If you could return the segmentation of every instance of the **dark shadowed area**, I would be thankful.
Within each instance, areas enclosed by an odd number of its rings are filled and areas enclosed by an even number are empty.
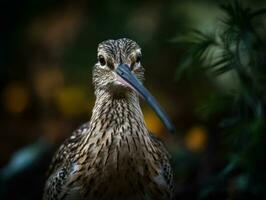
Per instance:
[[[94,1],[79,0],[73,1],[40,0],[10,1],[5,0],[0,3],[1,12],[0,85],[0,199],[31,200],[41,199],[47,171],[52,156],[60,144],[80,125],[89,120],[95,99],[92,82],[92,67],[97,61],[97,44],[107,39],[129,38],[137,42],[142,47],[142,63],[145,68],[145,85],[165,109],[176,126],[176,133],[169,134],[155,113],[142,101],[142,107],[147,125],[152,132],[163,141],[172,156],[171,160],[175,175],[175,199],[228,199],[232,200],[253,199],[266,199],[266,155],[265,151],[266,139],[265,135],[266,93],[266,28],[266,2],[262,0],[231,1],[161,0],[130,0],[126,1],[118,0]]]

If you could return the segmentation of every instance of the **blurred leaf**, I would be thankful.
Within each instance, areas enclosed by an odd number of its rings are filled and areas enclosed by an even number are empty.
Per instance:
[[[215,39],[215,36],[211,34],[203,33],[197,30],[191,30],[189,33],[184,36],[177,37],[175,41],[182,45],[182,44],[187,46],[186,51],[184,58],[184,59],[180,65],[176,73],[176,77],[179,79],[183,72],[187,70],[192,67],[195,68],[199,68],[200,70],[200,66],[202,66],[204,62],[206,57],[210,56],[210,48],[213,46],[217,45],[217,43]]]
[[[222,113],[227,110],[231,103],[232,103],[233,97],[232,95],[212,94],[214,95],[211,95],[204,101],[198,107],[197,111],[204,119],[208,119],[212,117],[213,117],[214,114],[218,113]]]

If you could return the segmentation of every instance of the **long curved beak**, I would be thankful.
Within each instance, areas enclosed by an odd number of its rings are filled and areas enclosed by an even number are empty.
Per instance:
[[[156,100],[131,71],[128,65],[124,64],[120,64],[116,69],[116,73],[128,84],[135,89],[146,102],[148,103],[158,116],[166,127],[172,134],[175,130],[174,126],[165,112]]]

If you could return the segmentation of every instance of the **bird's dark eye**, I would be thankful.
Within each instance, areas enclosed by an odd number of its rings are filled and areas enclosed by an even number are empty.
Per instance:
[[[114,70],[114,66],[113,62],[109,59],[107,61],[107,66],[112,70]]]
[[[136,57],[136,63],[139,63],[141,60],[141,55],[139,53]]]
[[[101,66],[103,66],[107,63],[106,62],[105,58],[101,55],[98,57],[98,61],[99,61]]]

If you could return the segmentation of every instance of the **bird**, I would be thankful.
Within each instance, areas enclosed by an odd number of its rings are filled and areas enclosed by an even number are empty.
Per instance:
[[[174,128],[169,118],[156,100],[145,87],[143,84],[144,78],[144,68],[141,63],[141,59],[142,55],[140,46],[133,40],[126,38],[120,39],[110,39],[99,43],[97,51],[97,63],[93,66],[92,80],[94,87],[94,91],[96,98],[94,107],[92,111],[91,119],[76,130],[72,134],[59,148],[55,154],[48,171],[48,177],[45,184],[43,200],[111,200],[130,199],[164,200],[173,198],[174,185],[173,182],[173,172],[170,163],[170,156],[163,143],[150,132],[145,123],[142,111],[140,106],[139,99],[143,97],[171,132]]]

